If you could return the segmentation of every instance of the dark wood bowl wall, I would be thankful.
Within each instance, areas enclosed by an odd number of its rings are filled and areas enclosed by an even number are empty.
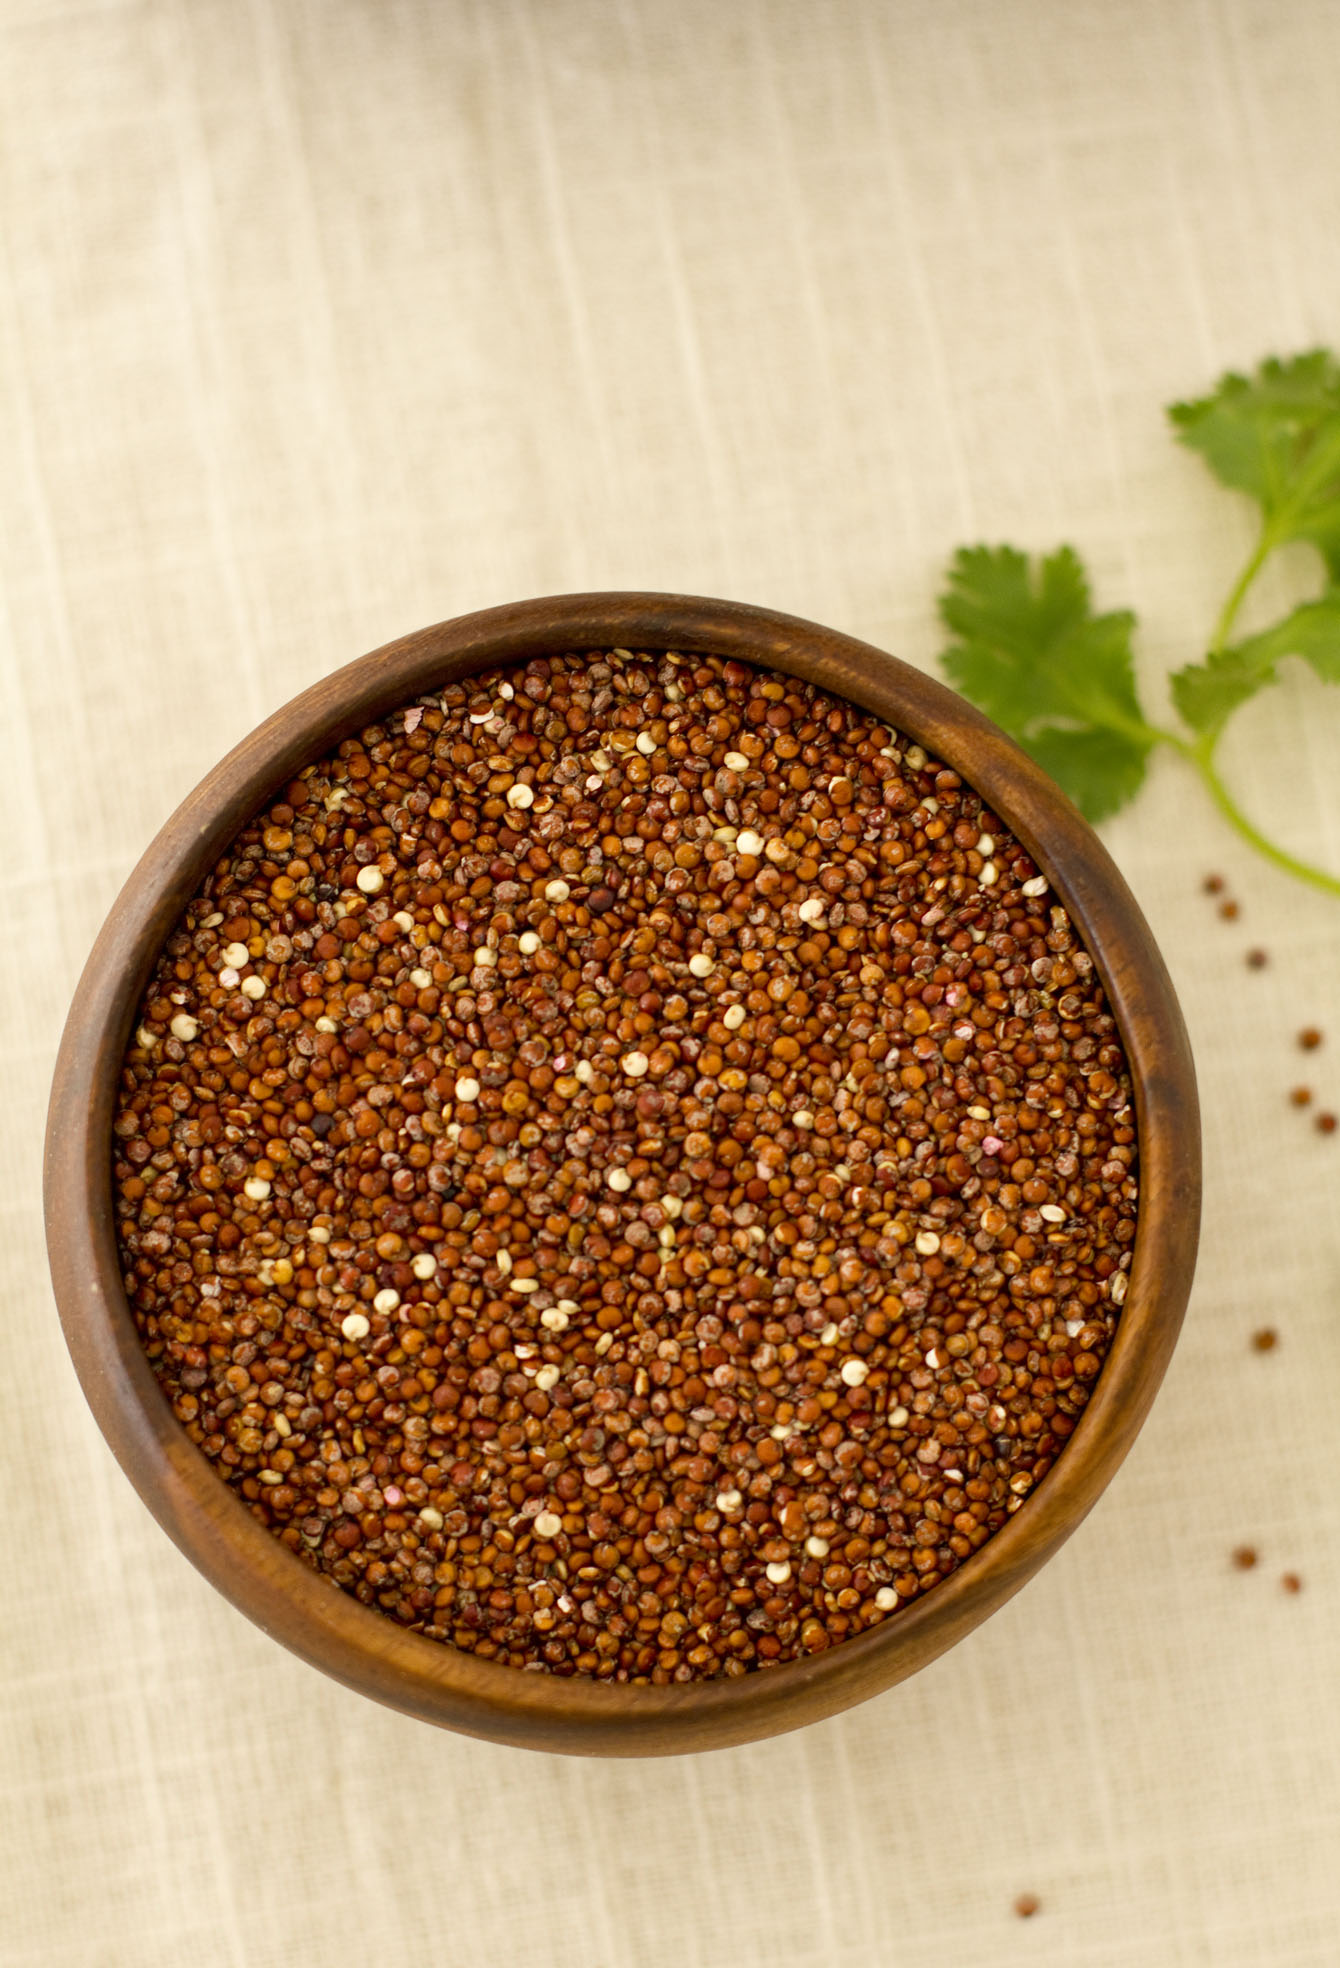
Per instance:
[[[739,604],[652,594],[591,594],[533,600],[450,621],[394,642],[327,677],[274,714],[221,762],[168,821],[128,880],[89,957],[66,1026],[52,1092],[46,1148],[46,1231],[60,1315],[79,1378],[104,1435],[143,1499],[177,1545],[240,1610],[304,1659],[360,1692],[443,1727],[531,1748],[589,1754],[642,1755],[711,1749],[798,1727],[867,1698],[929,1663],[1014,1594],[1082,1520],[1131,1446],[1166,1369],[1190,1290],[1199,1221],[1200,1143],[1193,1066],[1179,1009],[1157,947],[1125,883],[1090,827],[1037,765],[959,696],[885,652],[803,621]],[[435,686],[544,653],[616,647],[712,652],[794,675],[867,708],[944,760],[985,797],[1052,880],[1094,958],[1127,1048],[1136,1090],[1141,1189],[1132,1281],[1104,1369],[1074,1435],[1038,1490],[987,1544],[933,1592],[876,1628],[810,1659],[737,1678],[662,1688],[622,1686],[514,1671],[403,1630],[313,1572],[258,1524],[180,1428],[142,1350],[123,1288],[112,1214],[111,1127],[118,1073],[141,992],[161,947],[205,873],[272,790],[352,732]]]

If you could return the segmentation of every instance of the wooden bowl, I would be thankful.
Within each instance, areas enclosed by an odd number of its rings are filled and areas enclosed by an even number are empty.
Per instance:
[[[734,603],[655,594],[597,593],[532,600],[460,618],[391,643],[329,676],[280,709],[215,767],[160,831],[119,895],[82,974],[62,1041],[48,1117],[45,1200],[49,1254],[64,1331],[86,1396],[114,1453],[162,1527],[221,1592],[276,1639],[346,1685],[424,1720],[473,1735],[547,1751],[634,1756],[715,1749],[795,1728],[865,1700],[933,1660],[1014,1594],[1080,1523],[1130,1447],[1165,1371],[1181,1322],[1193,1272],[1199,1217],[1199,1124],[1191,1053],[1166,969],[1128,888],[1090,827],[1042,770],[967,702],[887,653],[805,621]],[[547,653],[613,646],[710,652],[801,677],[867,708],[947,762],[998,812],[1053,882],[1092,953],[1125,1042],[1136,1089],[1141,1190],[1131,1283],[1107,1361],[1075,1432],[1039,1489],[960,1570],[892,1619],[815,1657],[738,1677],[664,1687],[615,1685],[515,1671],[404,1630],[312,1571],[260,1526],[180,1428],[142,1350],[122,1285],[112,1212],[111,1127],[119,1069],[140,995],[157,954],[204,874],[272,790],[356,729],[446,681]]]

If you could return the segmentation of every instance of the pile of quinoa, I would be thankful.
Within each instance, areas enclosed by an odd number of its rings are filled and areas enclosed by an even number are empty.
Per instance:
[[[457,683],[379,722],[302,772],[228,847],[157,961],[124,1062],[114,1128],[115,1211],[126,1289],[146,1352],[184,1430],[265,1527],[332,1582],[405,1627],[513,1667],[657,1684],[739,1674],[820,1651],[896,1615],[971,1558],[1047,1474],[1093,1390],[1125,1293],[1137,1215],[1131,1076],[1092,961],[1037,866],[959,776],[862,710],[808,685],[717,657],[615,650],[557,656]]]

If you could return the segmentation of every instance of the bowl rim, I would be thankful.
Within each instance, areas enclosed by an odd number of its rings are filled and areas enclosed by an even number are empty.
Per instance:
[[[1146,921],[1106,849],[1056,784],[985,716],[933,678],[887,652],[817,624],[754,605],[692,596],[615,591],[538,597],[457,617],[393,641],[332,672],[284,704],[213,767],[159,830],[114,902],[78,982],[61,1042],[47,1120],[44,1196],[49,1258],[62,1326],[83,1391],[114,1454],[154,1516],[186,1555],[238,1609],[312,1665],[382,1703],[468,1735],[550,1751],[641,1756],[727,1746],[800,1726],[863,1700],[929,1663],[1014,1594],[1076,1527],[1107,1485],[1147,1414],[1179,1333],[1194,1269],[1200,1202],[1200,1135],[1193,1060],[1173,988]],[[198,881],[267,795],[332,744],[436,686],[543,654],[613,647],[711,653],[798,676],[875,713],[961,774],[1008,826],[1052,882],[1091,954],[1121,1033],[1135,1085],[1141,1192],[1129,1289],[1102,1373],[1074,1432],[1036,1492],[960,1569],[889,1620],[818,1655],[739,1677],[654,1688],[503,1667],[399,1627],[308,1567],[259,1524],[181,1429],[141,1347],[122,1284],[112,1208],[111,1123],[120,1060],[150,967]]]

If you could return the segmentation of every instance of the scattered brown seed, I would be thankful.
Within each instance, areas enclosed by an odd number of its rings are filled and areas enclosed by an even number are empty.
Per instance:
[[[1299,1574],[1292,1572],[1287,1572],[1281,1576],[1281,1586],[1288,1594],[1297,1594],[1302,1590],[1303,1582]]]
[[[115,1204],[126,1288],[144,1348],[186,1434],[286,1548],[399,1626],[512,1667],[660,1685],[743,1673],[817,1652],[894,1617],[972,1557],[1045,1477],[1085,1409],[1124,1300],[1136,1220],[1136,1141],[1130,1072],[1092,961],[1044,877],[971,787],[868,714],[804,684],[716,657],[594,651],[467,678],[355,735],[299,773],[229,846],[170,935],[141,1003],[114,1121]]]
[[[1202,886],[1205,892],[1212,895],[1221,893],[1225,886],[1224,878],[1218,874],[1212,873],[1205,876]]]
[[[1337,1125],[1337,1117],[1334,1113],[1327,1111],[1318,1114],[1315,1118],[1314,1124],[1318,1131],[1327,1134],[1335,1132]]]
[[[1310,1104],[1313,1098],[1313,1094],[1311,1088],[1301,1085],[1292,1089],[1289,1097],[1291,1102],[1295,1107],[1302,1108]]]
[[[1247,951],[1245,960],[1248,967],[1257,969],[1264,968],[1268,962],[1268,956],[1266,950],[1259,948],[1254,948]]]
[[[1322,1044],[1323,1038],[1322,1032],[1317,1027],[1308,1027],[1299,1032],[1297,1042],[1300,1048],[1306,1051],[1314,1050]]]
[[[1041,1902],[1037,1895],[1030,1893],[1023,1893],[1018,1896],[1014,1903],[1014,1911],[1019,1918],[1031,1918],[1040,1910]]]
[[[1251,1341],[1252,1347],[1259,1352],[1267,1352],[1275,1349],[1278,1343],[1278,1335],[1275,1329],[1269,1327],[1260,1329],[1253,1333]]]
[[[1240,906],[1236,900],[1228,899],[1219,904],[1218,912],[1221,918],[1228,920],[1236,920],[1240,913]]]
[[[1235,1568],[1242,1570],[1252,1569],[1258,1563],[1258,1554],[1254,1547],[1244,1545],[1235,1548],[1232,1554],[1232,1562]]]

